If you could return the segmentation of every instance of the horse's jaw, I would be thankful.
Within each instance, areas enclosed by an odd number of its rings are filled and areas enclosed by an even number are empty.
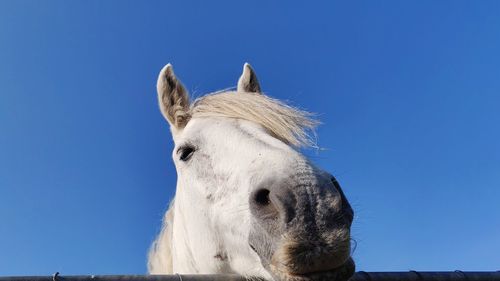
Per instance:
[[[217,271],[220,266],[213,257],[218,251],[216,236],[211,226],[210,219],[205,208],[190,201],[192,196],[184,193],[188,187],[178,186],[175,201],[175,214],[172,226],[172,267],[174,273],[194,274],[199,273],[219,273]]]
[[[184,192],[191,190],[187,187],[180,184],[177,189],[175,204],[175,214],[172,224],[172,247],[173,273],[196,274],[217,274],[234,273],[249,277],[270,280],[274,279],[262,264],[260,258],[249,246],[248,241],[249,224],[244,223],[249,220],[250,213],[236,212],[232,206],[231,211],[222,203],[214,201],[209,204],[200,202],[196,203],[196,195]],[[226,208],[226,212],[222,211]]]

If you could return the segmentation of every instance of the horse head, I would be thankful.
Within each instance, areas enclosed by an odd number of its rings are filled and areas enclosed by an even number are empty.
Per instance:
[[[263,278],[267,280],[288,281],[346,280],[354,273],[354,263],[351,257],[350,230],[354,214],[339,184],[332,175],[316,166],[301,153],[298,148],[312,143],[307,133],[318,123],[309,114],[264,95],[251,65],[245,64],[236,91],[225,91],[207,95],[191,102],[187,92],[169,64],[162,69],[159,75],[157,86],[160,109],[169,124],[175,145],[172,155],[178,177],[175,198],[165,216],[163,229],[150,250],[149,269],[151,273],[237,273],[245,276]]]

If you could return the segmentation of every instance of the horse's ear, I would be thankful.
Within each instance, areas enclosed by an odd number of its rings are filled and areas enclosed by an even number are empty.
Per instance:
[[[245,63],[243,67],[243,72],[238,81],[237,90],[239,92],[244,92],[261,93],[261,89],[256,75],[250,64],[246,63]]]
[[[189,107],[189,97],[187,92],[183,85],[176,77],[171,64],[167,64],[160,72],[157,83],[158,98],[160,110],[171,126],[177,129],[181,129],[185,127],[190,118]]]

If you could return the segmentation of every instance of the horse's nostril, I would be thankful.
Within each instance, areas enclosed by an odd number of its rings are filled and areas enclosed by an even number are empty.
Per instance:
[[[254,196],[254,200],[258,205],[262,206],[266,206],[270,204],[269,193],[271,192],[267,189],[261,189],[257,191]]]

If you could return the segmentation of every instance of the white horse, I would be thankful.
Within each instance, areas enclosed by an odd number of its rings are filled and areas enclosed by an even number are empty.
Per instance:
[[[167,274],[171,273],[194,274],[236,273],[246,276],[278,281],[335,280],[346,280],[354,273],[354,263],[350,255],[350,229],[353,217],[353,212],[338,183],[331,175],[315,166],[296,149],[312,143],[307,133],[317,124],[308,113],[286,105],[262,94],[256,75],[249,64],[245,64],[236,91],[224,91],[204,96],[191,103],[184,87],[174,74],[172,66],[168,64],[160,71],[157,86],[160,109],[169,124],[175,145],[172,155],[178,175],[176,195],[165,215],[162,230],[150,250],[148,267],[151,274]]]

